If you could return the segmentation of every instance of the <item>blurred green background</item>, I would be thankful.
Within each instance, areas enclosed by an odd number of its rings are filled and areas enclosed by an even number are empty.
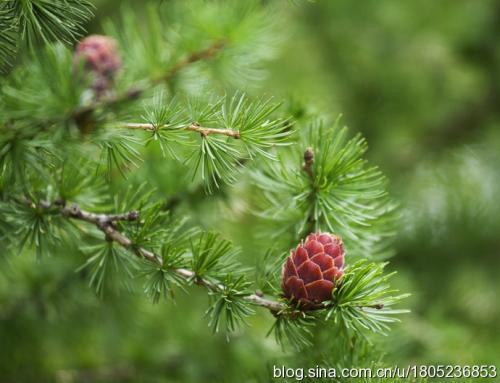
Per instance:
[[[406,304],[412,310],[388,337],[374,337],[385,353],[384,364],[500,364],[500,159],[500,1],[421,0],[412,2],[327,0],[312,2],[275,1],[276,14],[282,35],[278,56],[266,66],[267,78],[253,92],[287,100],[286,106],[295,114],[319,112],[335,117],[342,112],[342,122],[366,136],[370,145],[369,159],[382,168],[391,181],[391,192],[401,203],[402,219],[390,268],[398,271],[397,286],[413,294]],[[281,350],[271,337],[265,338],[273,318],[261,309],[246,328],[227,341],[224,335],[212,335],[203,316],[207,305],[207,292],[196,289],[177,294],[176,301],[154,305],[141,294],[122,292],[98,300],[88,287],[86,278],[74,272],[82,260],[62,255],[37,262],[31,257],[20,257],[1,266],[0,277],[0,382],[203,382],[266,381],[270,379],[268,367],[276,363],[294,363],[294,353]],[[238,201],[226,200],[223,193],[200,204],[193,202],[180,208],[197,215],[201,224],[222,230],[244,249],[240,260],[252,266],[260,250],[251,232],[257,220],[239,211]],[[119,1],[96,1],[97,13],[88,32],[100,32],[100,22],[115,15]],[[161,171],[151,165],[151,177],[161,177]]]

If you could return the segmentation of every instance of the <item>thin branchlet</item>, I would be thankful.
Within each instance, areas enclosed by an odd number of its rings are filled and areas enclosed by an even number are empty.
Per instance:
[[[240,139],[240,132],[236,130],[230,129],[224,129],[204,127],[199,124],[195,122],[180,128],[182,130],[197,132],[205,137],[212,134],[217,135],[224,135],[236,139]],[[154,131],[163,127],[162,125],[158,126],[148,123],[126,123],[120,126],[130,129],[136,129],[148,131]]]
[[[200,126],[198,123],[194,123],[185,128],[188,130],[198,132],[203,136],[207,136],[211,134],[215,134],[224,135],[237,139],[241,138],[240,137],[240,132],[236,130],[229,129],[225,129],[209,128]]]
[[[174,76],[176,74],[181,70],[192,63],[213,58],[215,56],[223,49],[226,44],[226,40],[221,39],[214,42],[206,48],[192,53],[183,59],[179,61],[166,72],[163,75],[159,76],[151,81],[153,86],[163,82]]]
[[[243,299],[255,305],[263,307],[269,309],[273,313],[277,313],[284,310],[286,307],[286,305],[280,302],[268,299],[263,297],[258,292],[252,294],[244,296]],[[208,289],[212,291],[222,291],[225,287],[219,283],[214,283],[207,280],[203,278],[198,278],[194,272],[187,269],[179,268],[177,269],[173,269],[172,271],[179,275],[188,280],[194,280],[195,283]]]

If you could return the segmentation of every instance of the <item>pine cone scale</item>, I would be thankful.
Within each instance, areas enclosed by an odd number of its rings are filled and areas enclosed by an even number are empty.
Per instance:
[[[317,297],[322,301],[328,300],[331,296],[331,292],[334,286],[333,282],[325,280],[318,280],[307,285],[306,284],[306,289],[308,296],[312,296]]]
[[[344,261],[343,257],[339,256],[335,258],[334,259],[334,266],[339,269],[343,268]]]
[[[307,251],[309,256],[312,256],[318,254],[325,252],[324,251],[323,245],[319,242],[315,240],[311,240],[306,243],[305,248]]]
[[[301,266],[301,265],[309,259],[307,251],[303,248],[299,246],[296,250],[296,251],[292,253],[292,257],[294,261],[294,263],[297,268]]]
[[[339,278],[343,275],[343,271],[335,267],[329,269],[324,272],[323,273],[323,278],[327,280],[334,280],[341,279]]]
[[[284,269],[285,275],[284,273],[284,278],[288,279],[288,278],[293,276],[298,277],[297,271],[294,263],[291,258],[290,256],[286,261],[286,266]]]
[[[311,258],[311,261],[315,263],[320,267],[321,271],[324,271],[333,267],[334,265],[334,261],[332,257],[324,253],[321,253],[316,255]]]
[[[342,254],[342,250],[340,247],[340,246],[333,244],[326,244],[324,247],[324,251],[332,257],[335,258],[341,255]]]
[[[307,298],[307,294],[305,286],[303,281],[297,277],[293,276],[287,280],[286,286],[288,293],[292,296],[297,297],[297,299],[303,299]]]
[[[317,280],[321,280],[323,278],[321,270],[319,266],[311,261],[306,261],[297,269],[297,273],[301,278],[304,282],[306,284]]]

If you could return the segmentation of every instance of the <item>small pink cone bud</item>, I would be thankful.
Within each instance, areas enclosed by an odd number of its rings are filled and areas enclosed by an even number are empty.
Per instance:
[[[117,48],[116,41],[111,37],[99,35],[92,35],[85,38],[78,43],[74,56],[76,66],[83,60],[85,73],[93,73],[95,78],[92,87],[97,94],[100,94],[108,89],[116,76],[117,72],[121,67],[121,60]]]

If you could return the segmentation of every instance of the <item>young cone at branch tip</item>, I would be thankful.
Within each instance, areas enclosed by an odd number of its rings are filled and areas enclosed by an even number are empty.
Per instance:
[[[299,302],[304,309],[311,309],[323,302],[331,299],[332,292],[336,282],[343,276],[344,259],[345,251],[341,237],[332,234],[319,232],[310,234],[306,239],[299,244],[295,250],[292,250],[283,267],[282,282],[282,287],[285,297],[293,300]]]
[[[78,43],[74,56],[74,65],[80,65],[80,62],[83,61],[84,69],[84,74],[91,73],[95,76],[92,88],[98,96],[102,95],[105,91],[109,89],[118,71],[121,67],[121,59],[117,47],[116,41],[111,37],[100,35],[92,35],[85,38]]]

